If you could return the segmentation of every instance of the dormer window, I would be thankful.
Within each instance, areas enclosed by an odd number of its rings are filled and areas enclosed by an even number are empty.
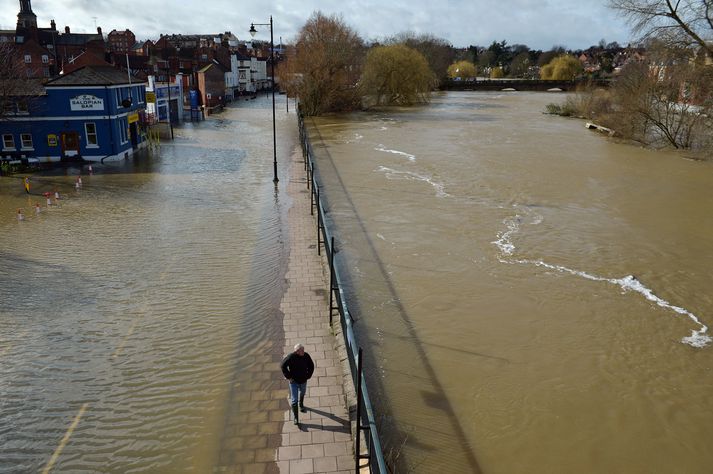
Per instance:
[[[32,61],[31,55],[27,54],[25,55],[24,56],[24,62],[27,63],[31,63]]]

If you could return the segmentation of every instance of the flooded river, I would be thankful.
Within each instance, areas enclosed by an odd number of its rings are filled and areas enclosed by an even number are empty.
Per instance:
[[[32,175],[30,196],[26,195],[19,176],[0,179],[0,473],[37,472],[212,472],[219,458],[226,417],[254,359],[272,343],[281,349],[282,325],[277,313],[283,288],[285,253],[284,221],[289,203],[282,188],[277,194],[272,181],[272,127],[270,101],[264,98],[235,105],[208,121],[177,128],[174,142],[166,142],[151,155],[142,155],[131,161],[94,166],[93,176],[84,167],[81,190],[75,190],[77,167]],[[295,115],[277,111],[279,173],[287,173],[286,159],[297,145]],[[60,200],[47,209],[43,192],[60,192]],[[18,223],[15,209],[24,208],[27,219]],[[43,207],[37,216],[33,208],[36,201]]]
[[[441,93],[427,107],[315,119],[312,137],[330,221],[335,226],[339,263],[349,269],[348,289],[362,345],[368,350],[372,384],[385,435],[404,472],[576,473],[708,473],[713,462],[713,346],[710,339],[713,320],[713,164],[688,160],[680,154],[620,144],[585,128],[581,121],[541,114],[546,104],[563,96],[533,93],[461,93]]]

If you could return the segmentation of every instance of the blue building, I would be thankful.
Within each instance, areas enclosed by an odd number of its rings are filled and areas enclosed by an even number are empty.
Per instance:
[[[137,79],[128,77],[126,73],[109,66],[95,66],[89,65],[46,83],[44,87],[45,94],[33,97],[29,105],[16,110],[8,120],[0,121],[0,133],[2,137],[0,156],[5,159],[37,159],[41,162],[82,161],[99,161],[125,159],[144,146],[144,133],[146,98],[146,83]]]

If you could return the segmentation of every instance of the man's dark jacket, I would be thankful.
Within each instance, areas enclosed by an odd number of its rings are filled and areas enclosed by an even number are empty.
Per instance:
[[[314,371],[314,364],[309,354],[305,352],[303,356],[301,356],[293,352],[284,358],[281,364],[281,369],[285,378],[294,380],[293,382],[301,384],[310,379]]]

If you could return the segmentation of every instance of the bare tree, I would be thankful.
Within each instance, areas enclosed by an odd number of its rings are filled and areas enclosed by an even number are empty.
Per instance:
[[[711,94],[713,87],[713,78],[708,70],[702,70],[689,61],[658,61],[646,63],[634,63],[627,65],[612,90],[617,106],[617,112],[612,116],[610,125],[622,135],[648,145],[657,146],[667,145],[682,149],[702,148],[713,133],[709,116],[713,109]]]
[[[713,0],[609,0],[609,6],[621,12],[628,20],[636,33],[641,34],[643,39],[659,39],[671,46],[688,46],[695,45],[703,49],[709,57],[713,59]]]
[[[15,44],[11,42],[0,42],[0,121],[5,121],[28,112],[32,106],[33,99],[43,93],[41,80],[29,79],[18,50]]]
[[[317,115],[327,112],[350,110],[359,106],[360,100],[356,86],[361,70],[364,54],[363,40],[337,16],[326,16],[319,12],[315,12],[301,29],[296,43],[294,56],[287,61],[295,61],[287,68],[293,76],[297,74],[300,79],[296,86],[304,112],[308,115]]]
[[[446,80],[448,75],[448,67],[454,62],[456,55],[456,51],[448,40],[428,34],[417,34],[413,32],[402,32],[386,41],[387,44],[402,44],[419,52],[425,57],[428,62],[430,68],[436,76],[437,79],[442,82]]]

